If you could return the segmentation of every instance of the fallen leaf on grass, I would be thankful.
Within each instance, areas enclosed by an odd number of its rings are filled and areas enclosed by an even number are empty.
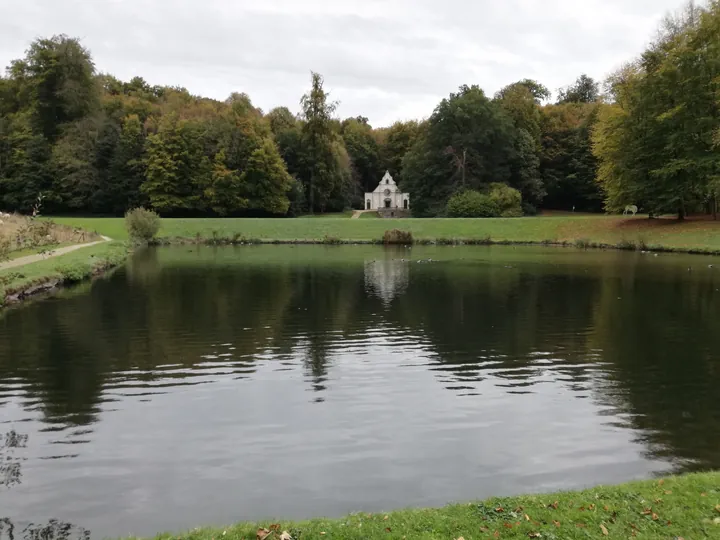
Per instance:
[[[510,523],[507,523],[507,522],[503,524],[504,526],[505,527],[510,529],[514,526]]]
[[[603,535],[607,536],[609,533],[608,529],[602,524],[601,523],[600,527],[602,531]]]
[[[464,540],[464,537],[460,537],[455,540]]]
[[[664,483],[664,479],[660,479],[658,482],[658,485],[663,485]]]
[[[715,508],[716,511],[720,512],[720,504],[718,505],[716,505]]]
[[[528,535],[529,538],[539,538],[542,536],[540,532],[529,532]]]
[[[389,527],[387,527],[386,526],[385,531],[389,533],[390,531],[391,533],[391,528]]]
[[[387,515],[386,516],[385,515],[383,519],[385,520],[388,520],[389,518],[389,516]]]
[[[493,535],[495,538],[499,538],[500,535],[498,531],[496,530]]]
[[[585,524],[581,523],[576,523],[576,527],[581,528],[585,528],[586,526]]]
[[[560,527],[561,525],[561,523],[559,521],[553,520],[553,524],[557,527]]]
[[[548,505],[548,508],[558,509],[559,504],[558,501],[556,501],[553,503]]]
[[[495,511],[499,513],[500,513],[504,512],[504,508],[500,507],[496,507],[498,508],[495,508]]]
[[[653,513],[651,508],[646,508],[642,511],[642,515],[651,515]]]
[[[528,516],[530,515],[525,514],[524,516],[526,521],[530,521],[532,519]]]
[[[707,495],[708,494],[704,492],[699,495],[702,497],[706,497]]]
[[[271,524],[269,527],[270,531],[279,531],[280,529],[280,524]]]
[[[664,493],[665,495],[669,495],[672,494],[672,490],[665,490]]]
[[[265,538],[269,535],[271,531],[265,528],[261,528],[257,530],[257,532],[256,536],[257,540],[265,540]]]
[[[655,521],[659,519],[659,517],[656,513],[652,513],[652,519]]]
[[[279,540],[292,540],[292,538],[289,532],[285,531],[283,531],[279,538]]]

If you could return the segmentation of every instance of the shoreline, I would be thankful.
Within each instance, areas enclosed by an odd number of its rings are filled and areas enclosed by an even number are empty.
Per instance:
[[[273,540],[330,538],[335,539],[448,539],[452,540],[484,538],[520,539],[535,538],[627,538],[656,539],[707,538],[720,536],[720,472],[708,472],[629,482],[614,486],[598,486],[583,490],[512,497],[497,497],[478,502],[455,504],[440,508],[409,509],[377,513],[358,513],[335,519],[316,519],[304,521],[268,521],[240,523],[226,527],[197,528],[180,534],[161,533],[155,536],[156,540],[182,539],[205,540],[233,540],[250,539]]]
[[[469,239],[456,238],[422,239],[415,240],[411,243],[397,242],[386,242],[382,239],[372,240],[356,239],[352,240],[330,237],[323,239],[279,239],[218,237],[214,238],[170,237],[161,237],[153,240],[148,244],[155,247],[191,245],[218,246],[287,245],[360,245],[391,246],[395,245],[438,246],[546,246],[562,248],[572,248],[588,250],[601,250],[634,251],[644,253],[671,253],[713,256],[720,256],[720,249],[695,247],[686,248],[642,243],[644,242],[622,241],[616,244],[583,240],[566,241],[544,240],[539,241],[531,240],[495,240],[491,238]]]
[[[63,288],[100,277],[125,263],[130,254],[124,243],[103,241],[65,254],[20,266],[3,269],[0,273],[0,309],[18,305],[33,299],[48,295]]]
[[[355,245],[396,246],[408,245],[425,246],[543,246],[589,250],[602,250],[633,251],[643,253],[670,253],[711,256],[720,256],[720,249],[695,247],[687,248],[623,241],[616,244],[578,240],[573,241],[495,240],[491,238],[456,238],[424,239],[413,240],[412,244],[404,243],[385,242],[381,239],[371,240],[358,239],[352,240],[329,237],[321,239],[279,239],[228,237],[215,236],[211,238],[203,237],[162,237],[154,239],[149,245],[155,247],[192,245],[215,246],[294,245],[323,245],[328,246]],[[0,270],[0,309],[25,302],[43,295],[50,294],[62,288],[99,277],[125,263],[131,252],[126,247],[121,257],[117,251],[107,258],[96,258],[91,264],[65,268],[48,268],[43,275],[39,275],[29,280],[25,280],[22,270],[29,267],[35,270],[38,265],[49,262],[64,263],[73,252],[26,265]],[[126,245],[124,243],[105,241],[83,247],[87,252],[91,252],[91,247],[106,245],[115,248]],[[5,277],[14,274],[19,274],[21,283],[4,282]]]

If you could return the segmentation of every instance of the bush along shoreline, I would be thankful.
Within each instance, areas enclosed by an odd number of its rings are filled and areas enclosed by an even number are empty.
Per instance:
[[[41,295],[100,276],[121,265],[126,261],[129,254],[127,246],[120,242],[108,242],[78,250],[71,253],[10,269],[0,271],[0,307],[5,307],[23,302]]]
[[[349,540],[388,539],[510,539],[623,538],[684,540],[720,537],[720,472],[708,472],[626,483],[616,486],[600,486],[581,491],[526,496],[493,498],[480,502],[457,504],[437,509],[410,509],[384,513],[360,513],[337,519],[316,519],[302,522],[270,521],[255,523],[241,523],[223,528],[197,528],[182,534],[159,534],[155,539],[228,540],[306,540],[323,538]]]

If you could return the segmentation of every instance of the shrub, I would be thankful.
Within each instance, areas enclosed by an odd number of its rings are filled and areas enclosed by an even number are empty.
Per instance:
[[[0,240],[0,262],[7,261],[10,257],[10,253],[12,250],[12,241],[8,238],[2,237]]]
[[[77,263],[79,264],[60,266],[55,269],[61,275],[64,282],[70,283],[74,283],[82,281],[92,274],[92,267],[88,264]]]
[[[490,183],[489,194],[490,200],[494,202],[499,209],[499,215],[502,217],[520,217],[523,215],[522,204],[522,197],[519,191],[505,184],[499,183]]]
[[[489,195],[474,191],[469,190],[457,193],[449,199],[446,208],[446,212],[449,217],[464,218],[498,217],[500,214],[500,209],[495,201],[492,200]]]
[[[160,229],[160,218],[158,214],[152,211],[141,208],[137,208],[127,212],[125,216],[125,224],[131,239],[137,241],[149,242],[156,236]]]
[[[591,247],[591,243],[589,239],[579,238],[581,239],[576,239],[574,243],[575,247],[582,249],[587,249]]]
[[[342,240],[340,238],[326,234],[323,239],[322,242],[324,244],[333,245],[337,245],[342,244]]]
[[[616,248],[623,250],[635,250],[636,246],[634,242],[626,239],[622,239],[621,241],[616,244]]]
[[[387,245],[394,244],[409,245],[413,243],[413,234],[409,231],[405,231],[397,229],[392,229],[385,232],[383,236],[383,243]]]

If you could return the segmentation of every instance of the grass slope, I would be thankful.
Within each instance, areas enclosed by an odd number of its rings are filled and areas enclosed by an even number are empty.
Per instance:
[[[285,530],[294,539],[445,539],[526,539],[531,538],[554,539],[596,538],[680,539],[720,538],[720,473],[702,473],[663,479],[629,483],[613,487],[597,487],[586,491],[491,499],[478,503],[452,505],[441,509],[417,509],[375,514],[357,514],[339,519],[319,519],[301,522],[283,522],[243,523],[225,528],[199,528],[181,535],[160,534],[156,539],[229,540],[256,539],[279,540]]]
[[[57,280],[64,282],[77,282],[90,277],[100,270],[115,266],[123,262],[127,256],[127,247],[121,242],[105,242],[66,254],[18,267],[0,271],[0,305],[2,305],[6,296],[15,292],[24,290],[34,285],[50,281]]]
[[[720,222],[700,221],[679,222],[669,219],[625,218],[617,216],[570,216],[482,219],[358,219],[336,218],[314,219],[253,219],[231,218],[163,219],[160,236],[169,238],[208,239],[214,235],[225,238],[240,237],[265,241],[321,241],[326,237],[334,237],[347,241],[379,241],[386,229],[397,228],[412,231],[415,240],[437,240],[441,239],[474,240],[490,239],[495,242],[584,242],[616,245],[629,242],[633,243],[679,250],[720,251]],[[122,218],[55,218],[56,222],[98,232],[114,239],[127,239]]]

